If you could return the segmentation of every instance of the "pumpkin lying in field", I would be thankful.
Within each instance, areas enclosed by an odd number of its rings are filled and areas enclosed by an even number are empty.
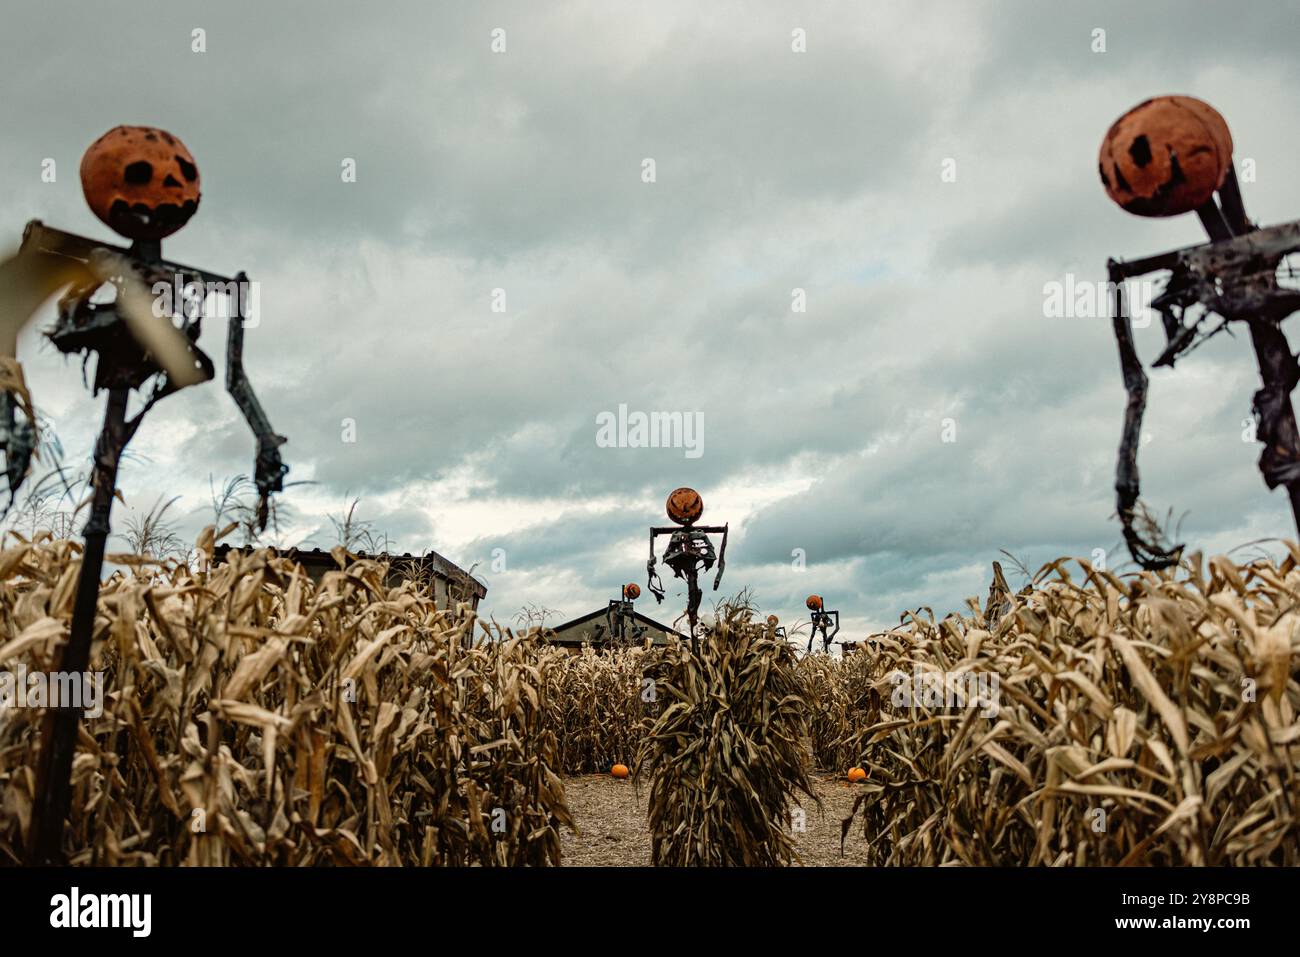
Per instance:
[[[629,775],[629,770],[627,766],[622,764],[615,764],[611,769],[611,775],[616,778],[621,779],[626,779]]]
[[[859,767],[854,767],[849,769],[847,777],[849,782],[854,783],[859,783],[867,780],[867,774],[863,768]]]

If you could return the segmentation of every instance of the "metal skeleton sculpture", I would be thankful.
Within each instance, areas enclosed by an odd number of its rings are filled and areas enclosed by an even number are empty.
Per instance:
[[[698,651],[698,612],[703,597],[699,584],[699,575],[712,569],[716,562],[717,570],[713,583],[713,590],[717,590],[724,571],[728,526],[703,526],[695,524],[703,512],[703,501],[693,489],[681,488],[670,494],[666,508],[668,516],[680,527],[654,527],[650,528],[649,559],[647,563],[648,587],[660,603],[665,595],[664,586],[656,571],[655,538],[661,535],[669,536],[669,541],[661,562],[673,570],[674,576],[685,580],[688,588],[687,616],[693,653]],[[721,543],[716,553],[710,538],[710,534],[721,534]]]
[[[1150,303],[1161,317],[1167,345],[1152,365],[1173,367],[1176,361],[1235,322],[1247,325],[1263,383],[1251,403],[1259,440],[1264,447],[1258,463],[1268,488],[1286,486],[1296,526],[1300,530],[1300,434],[1290,396],[1300,379],[1300,369],[1280,325],[1283,320],[1300,308],[1300,289],[1283,286],[1280,280],[1296,278],[1286,257],[1300,250],[1300,220],[1262,229],[1249,222],[1232,161],[1225,123],[1219,137],[1227,139],[1227,163],[1217,187],[1219,203],[1211,196],[1193,207],[1211,242],[1135,260],[1108,262],[1113,326],[1128,400],[1116,472],[1117,509],[1127,547],[1136,562],[1147,570],[1169,567],[1178,563],[1183,546],[1163,547],[1140,532],[1138,453],[1148,380],[1136,351],[1123,283],[1159,271],[1169,271],[1161,293]]]
[[[214,363],[198,346],[203,294],[188,297],[175,317],[155,314],[155,282],[179,289],[197,281],[205,291],[223,290],[230,299],[226,386],[257,438],[255,480],[259,491],[258,526],[266,527],[269,494],[282,490],[286,471],[278,449],[287,440],[274,432],[245,375],[242,362],[246,276],[227,277],[162,259],[160,238],[148,235],[149,215],[141,213],[135,230],[129,220],[101,218],[134,241],[128,249],[29,222],[19,254],[0,264],[0,363],[4,363],[4,397],[0,404],[0,447],[5,453],[10,502],[21,486],[36,448],[35,418],[15,355],[17,333],[46,298],[63,288],[56,324],[46,335],[61,353],[95,357],[93,392],[108,392],[104,423],[94,449],[90,510],[69,635],[58,670],[79,675],[88,671],[97,602],[117,473],[123,451],[154,404],[182,388],[214,378]],[[44,718],[27,850],[28,864],[58,863],[62,858],[62,833],[71,803],[71,771],[79,725],[78,709],[50,706]],[[95,302],[91,297],[107,284],[117,292],[112,302]],[[134,415],[127,416],[130,391],[138,390],[144,403]],[[164,235],[180,227],[172,222]],[[83,187],[88,179],[83,161]]]
[[[825,610],[823,599],[819,596],[809,596],[806,603],[811,615],[811,629],[806,654],[811,654],[814,640],[819,633],[822,638],[822,652],[827,653],[840,628],[839,614],[838,610]]]
[[[634,645],[640,643],[648,629],[637,622],[633,603],[640,594],[639,586],[632,582],[622,587],[620,599],[610,599],[606,611],[606,623],[602,626],[597,626],[596,639],[608,634],[608,642],[617,645]]]

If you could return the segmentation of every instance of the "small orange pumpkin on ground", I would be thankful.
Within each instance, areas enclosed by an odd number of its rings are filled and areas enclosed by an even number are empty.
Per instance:
[[[810,595],[806,600],[806,606],[809,610],[816,611],[822,610],[823,604],[823,599],[817,595]]]
[[[615,764],[611,769],[611,774],[614,778],[625,779],[629,776],[629,770],[627,766],[622,764]]]
[[[854,783],[859,783],[867,780],[867,773],[862,767],[854,767],[849,769],[847,777],[849,782]]]

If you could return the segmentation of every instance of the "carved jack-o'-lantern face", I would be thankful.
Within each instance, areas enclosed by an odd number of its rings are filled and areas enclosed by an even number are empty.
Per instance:
[[[640,589],[638,585],[634,583],[629,583],[624,588],[624,595],[627,600],[636,600],[640,595]]]
[[[83,156],[80,171],[84,195],[93,213],[117,233],[131,239],[161,239],[179,230],[197,210],[200,199],[200,181],[197,167],[191,154],[178,138],[162,130],[149,127],[119,126],[109,131],[92,144]]]
[[[1231,135],[1222,116],[1205,102],[1188,96],[1162,96],[1145,101],[1124,114],[1109,129],[1103,141],[1099,159],[1100,176],[1109,197],[1128,212],[1144,216],[1172,216],[1197,209],[1214,196],[1231,168],[1233,145]]]
[[[699,519],[702,515],[703,505],[701,497],[695,490],[684,487],[675,490],[669,495],[666,504],[666,511],[669,518],[676,523],[683,525],[690,525]]]
[[[817,595],[810,595],[806,600],[806,607],[812,611],[818,611],[822,610],[823,604],[823,599]]]

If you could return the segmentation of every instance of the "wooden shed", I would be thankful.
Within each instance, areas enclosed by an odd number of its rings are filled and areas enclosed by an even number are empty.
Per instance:
[[[599,649],[609,643],[606,606],[565,622],[542,633],[545,641],[563,647],[575,654],[585,645],[589,644]],[[643,630],[635,644],[642,644],[646,638],[655,646],[666,645],[670,636],[689,642],[687,635],[637,612],[632,612],[635,626]]]
[[[435,601],[440,608],[448,608],[459,602],[468,602],[476,611],[480,601],[486,596],[487,587],[455,564],[435,551],[431,550],[424,554],[372,555],[363,552],[351,554],[351,560],[368,560],[387,561],[390,565],[387,582],[395,584],[408,577],[416,577],[432,586]],[[317,548],[309,550],[289,548],[275,551],[279,554],[297,561],[315,582],[319,582],[326,571],[338,571],[341,567],[330,551]],[[223,562],[231,551],[250,553],[258,549],[247,546],[218,545],[214,551],[214,561]]]

